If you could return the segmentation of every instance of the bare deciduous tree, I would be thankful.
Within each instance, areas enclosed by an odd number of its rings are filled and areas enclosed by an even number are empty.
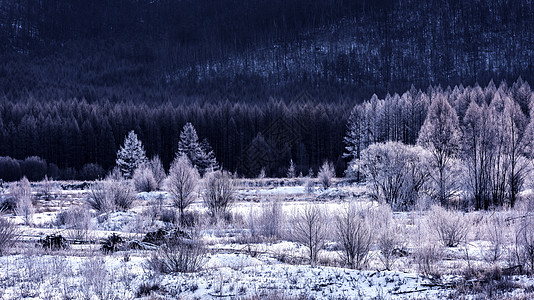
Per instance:
[[[46,174],[44,178],[41,182],[41,193],[44,200],[51,200],[54,188],[53,182],[50,180],[49,179],[47,175]]]
[[[14,187],[11,192],[16,201],[16,214],[22,217],[27,225],[30,225],[33,221],[34,209],[32,201],[32,191],[30,183],[26,177],[23,177]]]
[[[204,203],[208,209],[209,212],[212,217],[223,217],[227,213],[229,208],[235,199],[234,192],[235,194],[235,185],[233,180],[231,174],[225,171],[221,171],[217,170],[206,174],[203,185],[205,190],[204,189],[203,197]]]
[[[337,238],[343,249],[342,254],[342,260],[351,268],[362,269],[367,263],[368,254],[370,250],[372,239],[371,231],[368,224],[358,208],[352,203],[345,208],[339,211],[335,221]]]
[[[314,265],[317,263],[318,254],[319,250],[323,247],[327,231],[326,228],[325,215],[317,205],[307,205],[293,217],[292,228],[292,236],[297,242],[302,244],[308,248],[308,252],[311,264]]]
[[[193,167],[187,156],[183,155],[179,157],[172,163],[167,180],[165,185],[167,190],[173,197],[174,204],[179,210],[182,217],[185,209],[195,200],[195,194],[200,176],[195,167]]]
[[[14,223],[0,216],[0,255],[4,255],[8,249],[12,247],[16,241],[19,235],[19,231]]]

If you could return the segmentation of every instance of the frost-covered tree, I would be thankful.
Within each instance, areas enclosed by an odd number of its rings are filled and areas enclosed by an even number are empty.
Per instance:
[[[500,114],[502,121],[500,121],[500,132],[504,146],[503,152],[506,163],[507,170],[506,171],[507,175],[506,182],[502,182],[507,189],[498,204],[502,205],[507,198],[509,198],[510,204],[513,208],[517,200],[517,196],[523,186],[525,179],[528,174],[530,168],[530,164],[524,155],[529,155],[526,151],[533,142],[532,137],[526,136],[525,131],[528,125],[527,117],[524,114],[519,103],[515,103],[512,99],[504,94],[496,94],[494,101],[502,98],[503,108]]]
[[[15,211],[17,215],[22,217],[26,225],[30,225],[33,221],[34,211],[34,207],[32,201],[32,189],[30,183],[26,177],[23,177],[19,182],[12,187],[11,193],[14,198],[16,202],[16,207]]]
[[[463,122],[463,141],[462,145],[463,151],[463,157],[468,169],[468,185],[474,199],[475,209],[488,209],[491,202],[491,177],[494,160],[494,147],[496,142],[497,134],[495,115],[495,111],[489,108],[484,101],[480,107],[475,101],[472,101],[467,110]]]
[[[184,210],[195,200],[195,194],[200,176],[196,168],[191,163],[187,156],[183,155],[175,159],[171,165],[169,172],[169,175],[166,181],[166,189],[173,197],[174,204],[179,210],[181,218],[184,214]]]
[[[180,140],[178,146],[178,151],[176,157],[179,157],[183,155],[187,156],[193,165],[197,167],[200,173],[203,174],[208,170],[217,168],[217,163],[214,154],[206,140],[200,142],[196,131],[194,127],[191,123],[184,124],[184,126],[180,135]]]
[[[433,173],[432,180],[435,184],[435,190],[434,197],[443,205],[447,205],[451,197],[456,193],[458,182],[455,182],[455,177],[451,170],[453,159],[457,157],[460,148],[460,131],[458,118],[456,113],[443,95],[436,95],[430,107],[425,121],[420,131],[417,144],[428,150],[431,155],[431,166],[436,170]]]
[[[235,200],[235,184],[231,174],[225,171],[220,170],[207,173],[204,179],[204,190],[203,197],[204,203],[207,208],[210,215],[214,218],[226,217],[229,209]]]
[[[165,170],[159,156],[156,155],[151,159],[147,162],[147,165],[151,170],[155,180],[158,188],[161,188],[163,181],[166,177],[166,175]]]
[[[123,176],[127,178],[131,178],[136,168],[146,161],[146,156],[144,148],[141,142],[133,130],[128,133],[128,134],[124,141],[124,145],[120,147],[119,151],[117,153],[116,164],[120,169]]]
[[[353,269],[360,269],[365,266],[372,243],[372,231],[365,219],[363,212],[358,209],[352,202],[348,206],[338,211],[335,218],[335,235],[342,248],[341,256],[346,265]]]
[[[346,135],[344,139],[346,153],[345,151],[344,156],[353,159],[359,159],[360,157],[362,142],[363,131],[362,127],[362,121],[361,110],[360,106],[355,106],[351,112],[348,122]]]
[[[327,234],[327,225],[325,212],[316,205],[310,205],[305,206],[300,212],[296,212],[292,219],[292,229],[291,233],[295,241],[307,247],[311,265],[315,265],[318,260],[318,253],[323,247]]]
[[[290,178],[295,178],[296,176],[296,172],[295,165],[292,159],[290,161],[289,167],[287,173],[287,177]]]
[[[330,187],[332,183],[332,180],[335,176],[335,172],[333,164],[331,162],[325,161],[319,170],[317,176],[319,181],[323,186],[326,189]]]
[[[418,146],[411,146],[396,142],[386,142],[373,144],[363,151],[361,159],[352,161],[349,168],[359,168],[368,183],[371,187],[372,195],[376,200],[390,204],[394,210],[405,210],[411,208],[422,192],[424,192],[424,187],[429,178],[429,171],[428,162],[430,154],[424,149]]]

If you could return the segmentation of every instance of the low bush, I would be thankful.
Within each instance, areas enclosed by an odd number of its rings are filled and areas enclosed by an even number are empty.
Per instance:
[[[438,245],[427,243],[429,244],[424,244],[417,248],[413,255],[414,259],[419,271],[420,272],[428,276],[439,276],[438,263],[441,259],[443,255],[443,249]]]
[[[148,263],[149,268],[155,272],[167,274],[172,273],[188,273],[200,271],[207,261],[207,251],[203,244],[197,241],[192,241],[180,240],[179,242],[167,243],[160,247],[152,256],[149,260]]]
[[[9,249],[15,244],[20,234],[15,224],[8,220],[0,216],[0,255],[6,254]]]
[[[57,235],[53,234],[52,235],[48,235],[44,238],[39,240],[39,245],[43,248],[47,250],[56,250],[67,249],[69,248],[69,244],[67,240],[61,235]]]
[[[106,180],[97,182],[91,185],[89,194],[87,201],[90,207],[101,213],[119,210],[125,211],[132,207],[135,196],[131,188],[124,180],[112,178],[107,178]]]
[[[430,227],[437,235],[437,237],[442,244],[447,247],[455,247],[466,240],[467,235],[469,231],[469,225],[465,217],[459,212],[447,210],[439,206],[432,206],[428,214],[428,223]]]
[[[283,214],[282,207],[280,201],[274,200],[270,202],[263,205],[259,215],[257,217],[251,210],[251,214],[249,218],[249,226],[253,235],[260,235],[269,238],[277,238],[281,237],[281,230],[283,219]]]
[[[111,235],[104,239],[101,243],[101,249],[104,253],[108,254],[113,253],[120,250],[120,247],[124,244],[124,240],[120,236],[115,233],[112,233]]]
[[[319,182],[324,186],[322,187],[326,189],[330,187],[332,183],[332,180],[335,176],[335,172],[333,164],[330,162],[325,161],[319,170],[317,175]]]
[[[146,165],[142,165],[136,169],[133,175],[132,180],[136,191],[141,192],[149,192],[154,191],[159,187],[155,179],[151,169]]]
[[[342,247],[341,255],[345,264],[351,268],[361,269],[367,265],[368,257],[372,242],[372,233],[364,214],[353,204],[351,204],[347,207],[339,211],[335,220],[335,227],[337,239]]]
[[[148,296],[150,296],[152,293],[160,290],[160,288],[158,284],[148,283],[144,282],[146,283],[141,283],[138,288],[138,290],[136,294],[136,298],[140,298]]]

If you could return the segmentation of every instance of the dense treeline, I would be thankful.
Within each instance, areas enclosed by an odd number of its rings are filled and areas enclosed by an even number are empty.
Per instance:
[[[134,130],[145,147],[148,157],[158,155],[167,169],[178,150],[179,135],[185,123],[191,122],[197,130],[200,139],[206,139],[211,146],[220,165],[225,169],[247,176],[257,176],[263,167],[269,176],[281,176],[286,173],[291,159],[296,163],[296,171],[306,174],[311,167],[315,172],[324,159],[337,162],[340,174],[345,169],[342,157],[343,141],[347,119],[353,104],[348,102],[336,103],[319,103],[303,97],[290,104],[273,100],[265,104],[232,103],[228,101],[197,103],[175,105],[169,104],[154,106],[121,102],[102,101],[95,103],[74,100],[41,102],[31,99],[16,102],[3,99],[0,103],[0,156],[9,156],[16,159],[23,159],[29,156],[38,156],[62,169],[70,168],[69,175],[75,170],[81,170],[87,163],[95,163],[107,170],[114,166],[117,152],[129,130]]]
[[[266,104],[234,103],[228,101],[191,103],[174,105],[169,103],[155,106],[125,102],[113,103],[109,101],[90,103],[82,100],[41,102],[31,99],[16,102],[3,99],[0,106],[0,155],[21,160],[31,156],[38,156],[64,170],[68,169],[67,175],[72,176],[74,170],[81,171],[86,164],[97,164],[107,170],[114,166],[117,152],[127,133],[132,129],[137,133],[149,156],[159,155],[165,167],[169,166],[177,151],[180,131],[187,122],[192,122],[201,140],[205,139],[212,148],[219,163],[223,168],[247,176],[257,176],[264,167],[267,176],[285,176],[290,160],[294,160],[297,176],[301,171],[305,176],[311,167],[315,173],[325,159],[334,162],[338,176],[346,169],[347,158],[343,159],[345,133],[349,122],[349,152],[352,158],[358,158],[360,152],[373,143],[388,141],[398,141],[407,144],[416,144],[432,101],[439,95],[444,96],[457,113],[461,126],[471,102],[490,105],[498,95],[510,99],[520,107],[523,121],[519,128],[523,131],[530,116],[529,106],[533,97],[532,90],[526,81],[520,79],[509,86],[503,82],[497,87],[492,81],[486,88],[460,86],[449,88],[432,87],[425,91],[418,90],[413,87],[401,95],[397,94],[389,95],[381,99],[375,95],[369,100],[355,106],[353,102],[322,103],[310,99],[306,94],[289,104],[272,99]],[[97,169],[98,174],[103,173],[94,165],[89,170]]]
[[[431,88],[425,93],[413,89],[401,95],[388,96],[382,100],[375,97],[353,108],[349,121],[349,130],[345,139],[347,155],[353,159],[348,170],[352,175],[359,176],[362,172],[366,180],[372,182],[376,196],[400,209],[410,208],[421,195],[433,197],[435,201],[444,205],[460,201],[477,209],[487,209],[492,206],[515,205],[520,192],[532,184],[534,149],[534,95],[528,83],[520,79],[510,86],[503,82],[497,87],[492,81],[484,89],[477,85],[473,87]]]
[[[375,93],[383,96],[389,91],[408,89],[412,83],[418,88],[436,85],[487,83],[490,79],[513,81],[520,75],[531,82],[534,78],[534,57],[533,48],[534,7],[531,0],[420,1],[416,0],[357,1],[339,0],[223,0],[219,1],[201,0],[172,1],[132,0],[109,1],[12,0],[0,2],[0,89],[10,100],[32,95],[39,101],[76,98],[94,102],[102,99],[132,101],[183,102],[198,98],[212,100],[226,97],[232,101],[264,101],[272,96],[289,102],[305,89],[316,99],[327,100],[351,99],[363,100]]]

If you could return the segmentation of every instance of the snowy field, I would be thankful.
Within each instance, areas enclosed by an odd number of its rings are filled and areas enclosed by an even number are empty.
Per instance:
[[[195,226],[181,226],[177,220],[170,196],[167,192],[138,192],[132,207],[127,211],[99,214],[86,206],[87,188],[76,189],[71,184],[66,190],[56,183],[48,201],[35,193],[33,221],[29,224],[21,217],[6,211],[3,216],[15,223],[21,235],[17,242],[0,257],[0,299],[169,299],[387,299],[493,298],[528,299],[534,296],[534,279],[519,271],[514,260],[518,245],[515,241],[520,220],[530,211],[526,203],[513,210],[460,213],[460,217],[467,229],[464,239],[454,246],[443,246],[430,222],[433,213],[422,209],[409,212],[391,212],[368,197],[364,186],[338,180],[331,188],[324,189],[317,184],[311,188],[302,180],[284,181],[280,180],[243,180],[236,191],[237,202],[231,206],[229,217],[225,220],[211,221],[199,196],[187,210],[195,220]],[[180,227],[186,237],[202,242],[205,250],[199,260],[200,269],[190,272],[162,272],[150,266],[161,246],[142,242],[149,232]],[[351,203],[365,213],[372,237],[369,250],[358,268],[348,268],[343,259],[343,247],[335,237],[335,218]],[[317,263],[310,264],[308,247],[293,236],[295,218],[311,204],[324,212],[327,234],[319,249]],[[43,249],[42,240],[52,235],[64,237],[69,246],[61,249]],[[123,242],[111,252],[102,251],[102,241],[113,234],[119,235]],[[390,254],[386,263],[382,242],[386,236],[393,236]],[[274,206],[280,208],[275,215],[268,214]],[[132,247],[137,242],[145,247]],[[532,268],[527,261],[523,268]]]

